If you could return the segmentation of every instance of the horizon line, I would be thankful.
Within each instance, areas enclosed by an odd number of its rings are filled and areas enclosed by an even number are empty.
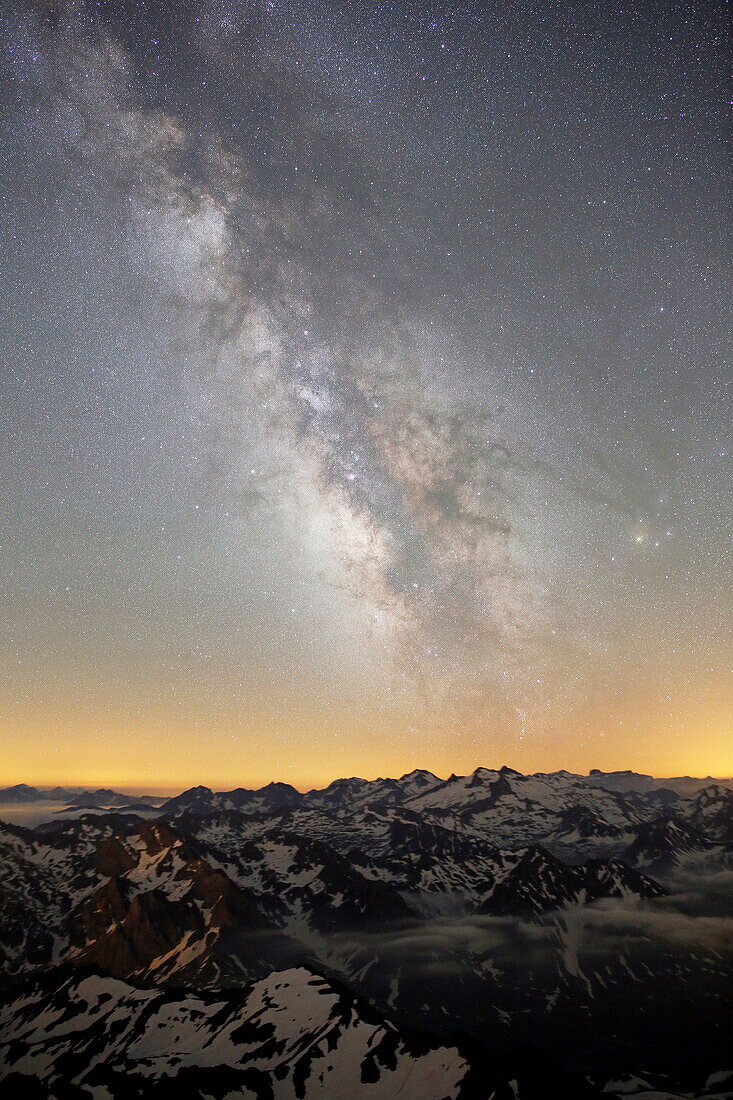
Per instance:
[[[40,792],[66,788],[87,792],[106,789],[121,793],[161,796],[167,794],[172,797],[201,786],[215,793],[226,793],[240,789],[257,791],[274,784],[288,786],[302,794],[326,789],[335,783],[347,780],[359,780],[366,783],[370,783],[393,779],[402,779],[415,773],[427,773],[444,784],[452,778],[466,778],[481,771],[499,772],[508,771],[527,777],[564,774],[586,779],[594,775],[633,775],[663,782],[669,780],[714,781],[733,782],[733,776],[707,774],[703,775],[680,774],[663,776],[648,772],[638,772],[630,768],[608,770],[593,768],[586,773],[560,768],[549,771],[523,772],[508,765],[497,767],[479,766],[463,775],[453,772],[445,778],[426,768],[414,768],[398,776],[380,775],[368,780],[355,774],[339,776],[322,786],[301,787],[285,780],[271,779],[258,786],[245,787],[238,783],[233,786],[212,786],[203,782],[186,785],[156,785],[147,787],[143,784],[132,782],[121,784],[110,781],[85,782],[76,780],[61,781],[54,783],[23,780],[1,783],[0,790],[9,790],[19,787],[30,787]]]

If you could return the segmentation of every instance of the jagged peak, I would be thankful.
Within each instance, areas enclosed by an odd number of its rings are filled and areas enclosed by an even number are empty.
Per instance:
[[[432,780],[439,781],[438,777],[433,773],[428,770],[416,768],[400,777],[400,782],[423,779],[428,781]]]
[[[494,782],[501,773],[495,769],[488,768],[483,766],[478,766],[471,774],[468,778],[471,785],[486,781]]]
[[[272,781],[263,787],[262,787],[258,793],[273,792],[285,792],[299,796],[300,792],[292,785],[281,781]]]
[[[368,785],[369,781],[360,777],[350,777],[346,778],[340,778],[333,781],[325,788],[326,791],[346,789],[352,789],[356,787],[362,787]]]

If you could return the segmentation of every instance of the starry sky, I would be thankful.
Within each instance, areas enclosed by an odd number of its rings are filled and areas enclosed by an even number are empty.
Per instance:
[[[222,788],[284,779],[304,789],[343,775],[396,775],[423,766],[443,775],[506,763],[522,771],[631,767],[660,774],[733,774],[731,503],[730,232],[725,5],[673,3],[339,3],[322,0],[11,3],[0,14],[0,781],[109,783],[159,789],[202,783]]]

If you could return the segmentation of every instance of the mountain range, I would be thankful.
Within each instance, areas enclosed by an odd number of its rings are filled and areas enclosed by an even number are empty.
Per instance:
[[[663,1074],[688,1095],[720,1095],[728,1060],[733,954],[724,913],[733,864],[733,789],[717,781],[691,791],[618,777],[609,786],[565,772],[525,776],[507,767],[441,779],[423,770],[394,779],[345,779],[304,794],[286,784],[218,792],[198,786],[160,803],[107,790],[74,793],[70,811],[32,829],[0,822],[0,1078],[21,1093],[32,1083],[68,1095],[120,1096],[129,1088],[192,1090],[186,1095],[339,1096],[361,1089],[369,1096],[472,1096],[489,1073],[496,1096],[547,1096],[548,1081],[563,1081],[564,1096],[634,1095],[658,1089]],[[109,1019],[122,1021],[111,1041]],[[60,1012],[67,1025],[52,1030]]]

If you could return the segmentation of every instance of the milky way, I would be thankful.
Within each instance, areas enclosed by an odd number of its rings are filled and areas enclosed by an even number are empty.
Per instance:
[[[2,729],[13,779],[111,777],[131,782],[287,778],[303,784],[351,771],[373,774],[419,764],[447,772],[482,764],[732,770],[730,698],[730,406],[723,14],[714,6],[472,5],[273,3],[7,5],[2,14],[2,446]]]

